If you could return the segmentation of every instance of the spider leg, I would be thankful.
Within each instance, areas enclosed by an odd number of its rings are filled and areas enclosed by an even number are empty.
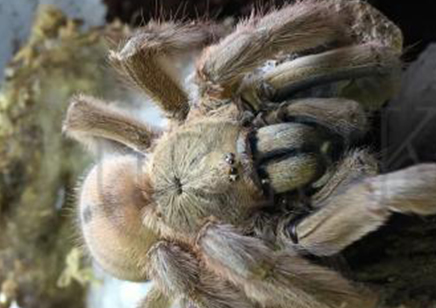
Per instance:
[[[119,51],[111,51],[109,59],[116,69],[130,81],[154,100],[165,113],[168,118],[183,121],[189,111],[188,96],[184,88],[182,70],[177,64],[178,60],[212,42],[226,33],[226,28],[213,24],[180,24],[167,22],[169,23],[152,23],[132,36]]]
[[[330,1],[302,1],[270,13],[261,18],[253,17],[243,23],[239,24],[236,30],[217,44],[210,47],[203,53],[197,66],[197,77],[201,94],[218,99],[228,99],[232,97],[246,74],[261,66],[268,60],[274,58],[280,53],[288,53],[299,52],[334,42],[343,41],[347,36],[342,18],[332,9]]]
[[[197,240],[197,244],[208,267],[213,269],[216,273],[222,275],[245,291],[248,297],[258,302],[263,306],[304,308],[351,307],[375,307],[376,296],[352,284],[335,272],[312,263],[298,256],[295,251],[289,250],[274,251],[267,247],[262,240],[253,237],[245,236],[232,226],[210,222],[204,226]]]
[[[171,299],[164,295],[162,291],[154,285],[153,285],[150,290],[148,290],[147,294],[143,300],[137,305],[136,304],[136,308],[169,308],[173,307],[173,302]]]
[[[232,308],[236,307],[247,308],[253,308],[252,303],[247,299],[243,293],[226,281],[213,273],[208,272],[191,251],[187,248],[179,245],[173,242],[161,241],[154,245],[147,254],[147,258],[150,260],[148,272],[150,276],[164,295],[180,302],[183,307],[214,308]]]
[[[287,234],[294,233],[294,246],[315,255],[325,256],[335,254],[367,234],[377,229],[386,222],[393,212],[427,215],[436,214],[436,164],[422,164],[383,175],[373,176],[374,170],[362,170],[351,176],[341,176],[342,180],[336,181],[337,188],[330,187],[328,192],[316,202],[317,211],[299,222],[285,225]],[[372,175],[368,177],[365,173]]]
[[[400,66],[399,55],[395,49],[384,46],[377,42],[339,48],[312,55],[303,56],[291,61],[287,61],[261,74],[255,75],[244,83],[240,91],[244,101],[250,104],[252,108],[259,109],[264,101],[273,101],[277,102],[285,100],[298,92],[319,86],[340,81],[347,80],[343,85],[337,85],[339,94],[335,95],[356,97],[366,108],[376,109],[393,95],[398,80],[393,76],[398,76]],[[360,87],[372,93],[363,95],[355,93]]]
[[[67,134],[88,146],[93,147],[99,144],[98,141],[102,140],[126,146],[136,151],[144,153],[152,145],[153,141],[160,133],[145,125],[119,110],[109,107],[102,102],[92,97],[80,95],[74,97],[71,102],[64,122],[63,129]]]
[[[347,144],[363,136],[367,129],[367,118],[365,113],[360,104],[352,100],[337,98],[309,98],[307,99],[300,99],[288,101],[283,103],[273,111],[267,112],[261,115],[259,120],[262,125],[268,125],[277,124],[285,122],[289,122],[300,123],[323,130],[325,130],[342,138]]]

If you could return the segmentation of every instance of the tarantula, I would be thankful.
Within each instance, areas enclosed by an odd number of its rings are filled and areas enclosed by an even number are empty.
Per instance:
[[[375,307],[379,298],[375,292],[351,282],[332,270],[309,261],[304,255],[327,256],[335,254],[383,224],[393,212],[427,214],[436,214],[436,164],[426,164],[383,175],[377,175],[377,163],[368,151],[354,147],[355,142],[367,129],[366,110],[377,108],[391,95],[398,70],[402,39],[400,30],[377,11],[364,2],[339,0],[298,2],[260,16],[255,15],[240,23],[229,35],[224,27],[210,23],[151,23],[133,35],[119,50],[111,51],[109,57],[114,66],[158,105],[170,121],[167,131],[159,131],[93,98],[81,95],[74,97],[67,113],[64,128],[68,135],[91,147],[102,143],[122,149],[121,154],[103,157],[86,176],[79,195],[79,220],[85,243],[95,261],[105,270],[118,278],[136,281],[152,280],[156,283],[140,307],[170,307],[176,303],[184,307],[284,307],[307,308],[348,307]],[[199,53],[195,75],[184,84],[175,60]]]

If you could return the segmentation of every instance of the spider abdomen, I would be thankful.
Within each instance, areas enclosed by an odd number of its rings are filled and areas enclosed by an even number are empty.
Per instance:
[[[82,234],[90,253],[101,267],[116,277],[127,280],[142,281],[147,279],[146,266],[147,260],[146,255],[149,249],[157,240],[157,234],[142,225],[142,212],[148,204],[139,189],[141,169],[139,160],[134,156],[119,156],[105,159],[91,169],[83,183],[79,199],[80,223]]]

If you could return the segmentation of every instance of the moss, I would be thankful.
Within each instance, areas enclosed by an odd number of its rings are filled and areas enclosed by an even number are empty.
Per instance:
[[[70,96],[77,92],[84,92],[98,96],[111,95],[116,80],[103,69],[105,45],[104,35],[118,30],[111,27],[82,32],[78,22],[69,20],[60,12],[50,7],[44,7],[38,14],[28,42],[16,55],[6,71],[6,80],[1,89],[0,96],[0,281],[2,297],[7,298],[2,305],[16,301],[24,307],[54,307],[62,303],[63,307],[83,307],[78,298],[83,298],[84,288],[75,282],[60,289],[56,284],[65,266],[66,257],[73,247],[73,227],[71,223],[72,203],[69,196],[73,194],[76,180],[89,160],[83,152],[62,135],[62,121]]]

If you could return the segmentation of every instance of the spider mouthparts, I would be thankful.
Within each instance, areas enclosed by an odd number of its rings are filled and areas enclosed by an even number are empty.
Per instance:
[[[328,153],[325,148],[325,142],[315,129],[306,125],[297,123],[283,123],[262,127],[255,131],[250,138],[250,143],[253,153],[253,158],[256,171],[260,180],[260,184],[264,187],[268,186],[274,193],[283,193],[295,190],[301,188],[318,179],[325,172],[325,161],[328,161]]]

